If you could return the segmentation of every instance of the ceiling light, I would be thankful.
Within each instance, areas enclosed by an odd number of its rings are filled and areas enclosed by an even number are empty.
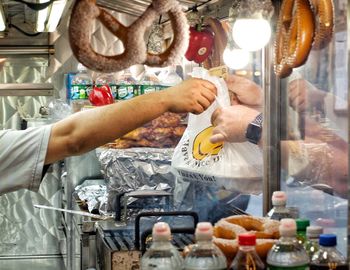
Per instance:
[[[244,18],[240,19],[237,19],[233,26],[232,32],[233,38],[237,45],[241,48],[250,51],[256,51],[260,50],[266,46],[269,41],[271,37],[271,29],[270,25],[268,21],[264,19],[257,19]]]
[[[233,39],[238,46],[242,49],[250,51],[257,51],[263,48],[269,42],[271,35],[271,27],[269,21],[273,13],[274,9],[271,0],[234,0],[232,6],[230,10],[230,21],[233,22],[232,33]]]
[[[58,0],[53,2],[50,6],[42,10],[38,10],[37,20],[36,31],[39,32],[51,32],[55,31],[60,20],[67,2],[67,0]],[[46,0],[40,0],[40,3],[44,3],[48,1]]]
[[[223,56],[224,63],[230,68],[236,70],[242,69],[246,67],[248,65],[250,58],[249,52],[246,51],[241,49],[231,49],[227,47],[224,51]]]

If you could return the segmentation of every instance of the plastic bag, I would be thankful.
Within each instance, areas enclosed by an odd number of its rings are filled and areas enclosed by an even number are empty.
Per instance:
[[[261,180],[263,168],[262,157],[261,151],[259,147],[249,142],[239,143],[225,143],[213,144],[208,140],[211,136],[213,128],[210,121],[212,113],[219,107],[230,106],[230,100],[228,90],[224,80],[216,77],[210,76],[206,70],[202,69],[195,72],[192,76],[198,77],[210,81],[216,85],[218,91],[216,101],[204,112],[199,115],[189,114],[188,125],[178,145],[176,146],[172,160],[172,165],[184,179],[206,183],[215,183],[229,189],[246,190],[258,190],[261,186]],[[252,181],[245,181],[248,180],[260,180],[255,182],[259,186],[254,186]]]

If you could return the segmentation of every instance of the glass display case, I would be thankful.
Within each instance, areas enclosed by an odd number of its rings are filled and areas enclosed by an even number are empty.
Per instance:
[[[273,72],[273,46],[264,50],[265,64],[263,82],[265,92],[264,133],[264,212],[271,208],[271,195],[274,190],[283,190],[287,192],[289,206],[294,207],[298,212],[300,217],[310,219],[312,225],[321,225],[326,233],[335,233],[338,238],[338,249],[345,255],[347,254],[348,220],[349,162],[348,147],[348,80],[349,76],[348,65],[349,46],[348,41],[348,2],[343,0],[334,1],[334,30],[331,41],[325,48],[321,49],[312,48],[304,65],[294,69],[291,75],[283,79],[279,79]]]

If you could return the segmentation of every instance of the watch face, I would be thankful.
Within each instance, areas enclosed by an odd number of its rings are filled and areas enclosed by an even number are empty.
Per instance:
[[[252,123],[250,124],[249,124],[247,129],[246,136],[247,140],[252,143],[256,144],[260,141],[262,133],[262,129],[261,126],[256,125]]]

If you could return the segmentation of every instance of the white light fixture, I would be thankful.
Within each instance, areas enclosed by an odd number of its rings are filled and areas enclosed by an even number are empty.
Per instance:
[[[67,1],[65,0],[54,1],[51,7],[50,15],[47,22],[47,30],[48,32],[52,32],[55,31],[63,13],[65,6]]]
[[[2,5],[0,5],[0,31],[5,31],[6,29],[6,21],[4,11]]]
[[[249,51],[256,51],[260,50],[266,46],[269,41],[271,37],[271,27],[269,21],[273,13],[273,6],[270,0],[234,0],[232,6],[230,10],[230,21],[233,22],[232,33],[233,39],[238,46],[242,49]]]
[[[58,0],[53,2],[50,6],[42,10],[38,11],[36,27],[36,31],[39,32],[51,32],[55,31],[60,20],[67,2],[67,0]],[[40,0],[40,3],[44,3],[48,1],[49,0]]]
[[[249,52],[241,49],[234,49],[236,48],[231,49],[228,47],[224,50],[223,57],[224,63],[230,68],[235,70],[239,70],[245,68],[248,64],[250,59],[250,55]]]
[[[48,15],[49,7],[47,7],[44,9],[39,10],[37,14],[36,27],[36,31],[39,32],[44,32],[45,30],[45,23]],[[47,2],[47,0],[39,0],[39,3],[43,3]]]
[[[237,19],[233,26],[232,32],[233,38],[236,44],[241,48],[248,51],[256,51],[260,50],[266,46],[269,41],[271,37],[271,29],[270,25],[268,21],[264,19],[253,19]]]

